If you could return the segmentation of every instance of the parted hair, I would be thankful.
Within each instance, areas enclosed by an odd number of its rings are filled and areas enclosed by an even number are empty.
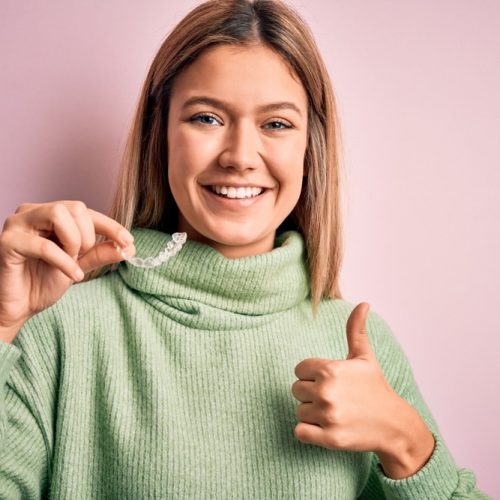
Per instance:
[[[308,100],[308,125],[302,190],[297,205],[277,229],[277,234],[290,229],[298,230],[304,238],[307,264],[310,278],[312,310],[314,315],[322,298],[342,298],[339,285],[339,276],[343,253],[343,239],[341,209],[341,139],[340,126],[333,88],[328,72],[309,27],[295,10],[279,0],[209,0],[192,9],[173,29],[165,39],[152,62],[142,89],[123,153],[114,195],[108,215],[130,230],[132,226],[155,229],[171,234],[177,230],[178,210],[168,184],[167,124],[171,90],[176,75],[190,64],[207,48],[222,44],[241,46],[264,45],[279,54],[299,78],[306,92]],[[99,268],[88,273],[85,280],[93,279],[115,268],[117,264]]]

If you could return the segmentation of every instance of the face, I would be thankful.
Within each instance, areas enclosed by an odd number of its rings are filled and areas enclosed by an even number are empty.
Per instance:
[[[175,78],[170,99],[167,134],[168,148],[168,179],[171,191],[179,210],[178,231],[187,233],[187,238],[208,244],[228,258],[236,258],[268,252],[273,249],[276,229],[291,212],[299,199],[304,173],[304,159],[307,142],[307,95],[300,81],[277,53],[266,47],[258,46],[246,48],[223,45],[207,49]]]

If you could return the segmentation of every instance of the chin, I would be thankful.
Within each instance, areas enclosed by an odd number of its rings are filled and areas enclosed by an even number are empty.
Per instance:
[[[210,239],[213,241],[222,245],[233,246],[245,246],[253,244],[261,240],[263,238],[258,235],[247,234],[243,235],[238,235],[223,233],[225,234],[214,233]]]
[[[222,225],[215,230],[204,231],[201,235],[208,240],[221,245],[231,246],[235,247],[242,246],[247,246],[255,244],[266,238],[267,234],[262,231],[249,231],[239,227],[240,228],[229,227],[222,224]]]

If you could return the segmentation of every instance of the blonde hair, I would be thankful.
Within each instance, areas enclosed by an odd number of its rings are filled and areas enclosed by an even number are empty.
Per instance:
[[[163,42],[151,65],[145,81],[125,147],[114,196],[108,215],[129,229],[133,226],[155,229],[171,234],[176,231],[178,210],[169,187],[167,172],[167,148],[166,131],[171,88],[176,75],[196,59],[204,49],[220,44],[243,46],[264,45],[281,55],[300,79],[308,95],[308,134],[304,162],[305,176],[300,197],[294,209],[277,230],[277,234],[289,229],[298,230],[304,237],[311,288],[312,309],[315,316],[321,298],[342,298],[339,286],[339,276],[343,253],[340,189],[340,127],[332,85],[327,70],[308,26],[295,10],[278,0],[209,0],[192,9],[175,27]],[[95,278],[115,268],[117,264],[98,268],[87,274],[86,281]]]

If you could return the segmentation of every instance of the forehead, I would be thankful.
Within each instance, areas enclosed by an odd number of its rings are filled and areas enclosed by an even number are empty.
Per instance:
[[[221,97],[227,100],[235,99],[241,102],[265,103],[269,101],[292,100],[305,111],[307,104],[307,97],[306,92],[298,76],[293,72],[291,68],[277,52],[261,45],[248,47],[221,45],[205,50],[188,66],[175,77],[172,89],[172,99],[185,99],[196,93],[205,93]]]

